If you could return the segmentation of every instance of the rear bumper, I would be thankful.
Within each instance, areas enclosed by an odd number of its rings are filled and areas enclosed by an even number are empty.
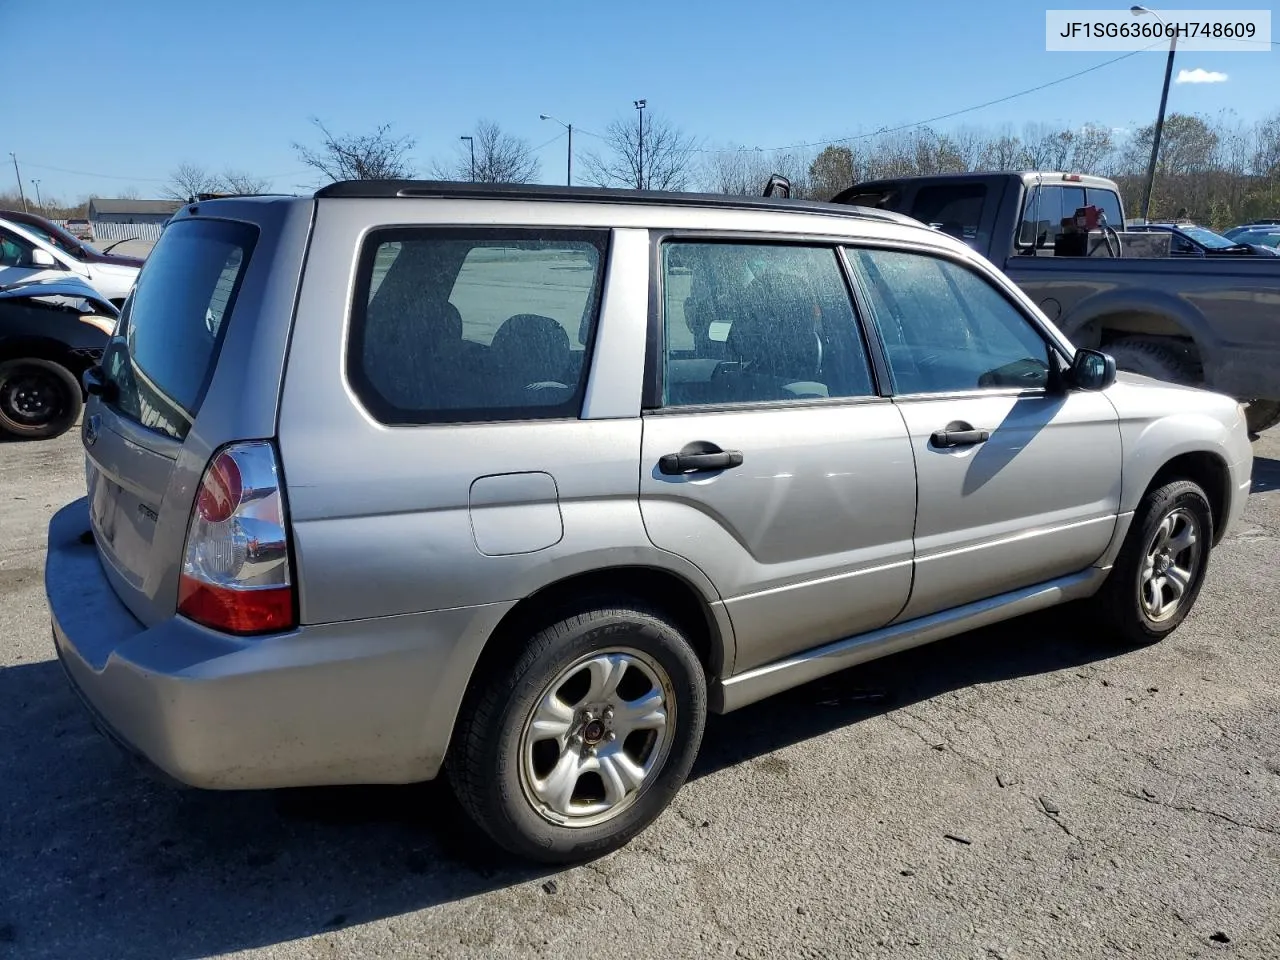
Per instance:
[[[461,698],[482,645],[512,604],[495,604],[395,617],[307,626],[286,634],[247,639],[227,637],[175,616],[147,628],[117,598],[100,564],[95,545],[80,540],[90,526],[84,499],[62,508],[50,522],[45,578],[56,650],[70,680],[106,734],[178,782],[214,790],[353,783],[391,783],[430,779],[441,766]]]

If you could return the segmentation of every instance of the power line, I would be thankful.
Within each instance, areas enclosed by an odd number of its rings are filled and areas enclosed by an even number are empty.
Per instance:
[[[537,152],[563,138],[568,134],[564,131],[562,131],[552,138],[537,146],[532,148],[531,152]]]
[[[875,137],[937,122],[1006,102],[1060,84],[1114,64],[1163,44],[1159,42],[1140,49],[1132,51],[1077,72],[1010,94],[978,104],[925,119],[878,130],[868,133],[827,140],[799,143],[769,148],[747,147],[738,148],[737,152],[772,152],[846,143]],[[735,152],[712,148],[697,148],[692,152],[707,153]]]

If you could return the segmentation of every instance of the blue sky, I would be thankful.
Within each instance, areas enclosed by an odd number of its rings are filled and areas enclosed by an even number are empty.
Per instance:
[[[458,138],[485,117],[539,146],[562,131],[537,116],[546,111],[576,124],[575,151],[593,149],[591,136],[616,117],[633,117],[636,97],[711,147],[729,143],[767,148],[839,137],[916,120],[994,99],[1108,60],[1115,54],[1044,52],[1045,5],[1005,0],[975,4],[949,0],[776,3],[736,0],[630,3],[542,2],[441,3],[436,0],[282,3],[65,0],[54,18],[45,3],[0,3],[8,90],[0,111],[0,190],[14,187],[9,150],[22,160],[24,181],[36,176],[46,197],[111,196],[132,186],[144,196],[159,195],[168,174],[182,161],[270,177],[274,188],[291,192],[312,183],[290,145],[315,140],[307,118],[316,114],[336,131],[365,131],[384,121],[418,140],[414,155],[420,170],[459,147]],[[1158,102],[1164,55],[1140,54],[1064,84],[944,122],[938,127],[1099,123],[1121,129],[1150,123]],[[1272,53],[1180,53],[1177,67],[1227,74],[1226,82],[1175,85],[1169,109],[1214,114],[1229,108],[1248,123],[1280,107],[1280,57]],[[566,153],[563,138],[539,151],[545,180],[559,181]],[[1240,7],[1200,0],[1195,9]]]

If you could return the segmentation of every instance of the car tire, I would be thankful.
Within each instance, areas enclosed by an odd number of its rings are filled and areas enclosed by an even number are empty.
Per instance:
[[[1175,630],[1190,612],[1197,599],[1205,577],[1213,541],[1213,515],[1208,499],[1201,487],[1189,480],[1176,480],[1147,492],[1135,513],[1123,545],[1103,587],[1089,602],[1095,620],[1104,630],[1126,644],[1136,646],[1154,643]]]
[[[1255,436],[1270,428],[1280,424],[1280,400],[1274,400],[1254,399],[1248,403],[1245,409],[1246,417],[1246,425],[1250,435]]]
[[[448,777],[464,810],[498,845],[524,858],[547,863],[565,863],[594,858],[623,846],[655,820],[685,782],[700,745],[706,718],[706,681],[700,661],[677,624],[664,611],[622,600],[586,605],[567,612],[532,635],[513,660],[479,676],[464,701],[447,765]]]
[[[1194,363],[1175,348],[1159,341],[1136,338],[1123,338],[1112,342],[1103,349],[1115,359],[1117,369],[1163,381],[1186,385],[1196,385],[1200,379]]]
[[[21,439],[50,439],[65,433],[77,420],[83,407],[83,397],[80,384],[70,370],[58,363],[38,358],[24,358],[0,362],[0,431]]]

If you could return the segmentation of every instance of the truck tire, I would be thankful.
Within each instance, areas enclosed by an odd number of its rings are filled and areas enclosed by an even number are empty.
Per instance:
[[[83,407],[83,397],[80,384],[70,370],[55,362],[37,358],[22,358],[0,362],[0,432],[22,439],[50,439],[65,433],[77,420]]]
[[[1104,348],[1116,361],[1117,369],[1130,372],[1160,380],[1185,385],[1197,385],[1200,381],[1193,363],[1173,347],[1154,340],[1138,338],[1122,338],[1111,343]]]
[[[1255,399],[1249,402],[1245,409],[1247,429],[1251,435],[1256,435],[1280,423],[1280,400]]]

